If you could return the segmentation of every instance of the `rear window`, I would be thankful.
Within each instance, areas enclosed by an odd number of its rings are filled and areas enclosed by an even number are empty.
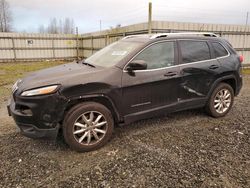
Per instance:
[[[200,61],[207,60],[211,59],[209,47],[206,41],[200,41],[182,40],[184,41],[179,41],[180,46],[182,55],[182,63],[188,63]]]
[[[216,58],[221,57],[229,55],[228,54],[227,50],[219,43],[217,42],[212,42],[213,50],[214,48],[214,53]]]

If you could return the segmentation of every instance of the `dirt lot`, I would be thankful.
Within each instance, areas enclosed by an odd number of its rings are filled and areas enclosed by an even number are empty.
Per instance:
[[[34,140],[21,136],[16,130],[14,122],[7,115],[5,107],[7,101],[0,101],[0,108],[0,187],[115,187],[228,187],[250,187],[250,75],[244,77],[244,87],[239,97],[236,98],[232,111],[225,118],[217,119],[209,117],[201,110],[186,111],[172,114],[164,117],[141,121],[124,127],[117,127],[111,141],[105,146],[97,151],[85,153],[72,152],[60,138],[56,141]]]

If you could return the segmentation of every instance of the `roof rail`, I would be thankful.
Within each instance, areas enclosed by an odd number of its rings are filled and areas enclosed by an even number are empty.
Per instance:
[[[184,35],[189,36],[193,36],[191,35],[198,36],[213,37],[217,37],[219,36],[213,33],[207,32],[183,32],[181,33],[161,33],[155,34],[150,37],[150,39],[154,39],[159,38],[171,36],[179,36],[181,35],[186,36]]]
[[[133,35],[129,35],[131,36],[126,36],[121,39],[124,40],[129,38],[133,38],[135,36]]]
[[[138,35],[129,35],[122,38],[122,40],[128,39],[131,38],[141,38],[149,36],[146,34],[140,34]]]

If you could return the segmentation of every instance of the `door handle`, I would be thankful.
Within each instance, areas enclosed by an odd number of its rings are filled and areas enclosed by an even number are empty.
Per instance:
[[[208,68],[213,70],[219,68],[219,66],[217,65],[213,65],[209,66],[210,67]]]
[[[163,75],[166,77],[172,77],[177,75],[177,72],[167,72],[167,73]]]

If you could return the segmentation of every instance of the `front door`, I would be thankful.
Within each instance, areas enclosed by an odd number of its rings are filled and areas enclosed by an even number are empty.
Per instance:
[[[126,71],[123,73],[122,82],[123,103],[124,115],[140,112],[152,111],[157,108],[167,106],[177,102],[178,89],[180,82],[180,74],[179,68],[176,64],[177,57],[176,48],[176,41],[164,41],[162,42],[158,42],[150,45],[135,57],[132,61],[140,60],[146,62],[147,66],[147,70],[135,70],[132,74]]]

